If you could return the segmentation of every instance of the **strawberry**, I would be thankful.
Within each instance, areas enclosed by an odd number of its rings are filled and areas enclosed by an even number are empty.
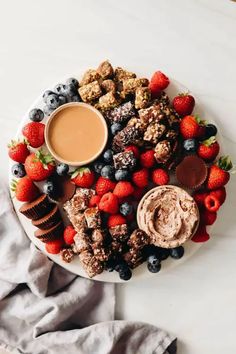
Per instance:
[[[126,220],[125,217],[124,217],[120,214],[114,214],[116,215],[111,215],[108,219],[108,220],[107,224],[109,228],[119,225],[121,225],[126,224]]]
[[[139,158],[140,154],[138,147],[134,145],[129,145],[131,146],[127,146],[124,151],[132,151],[135,157],[138,158]]]
[[[89,203],[89,207],[93,207],[98,206],[99,203],[101,199],[101,196],[97,195],[93,195],[90,200]]]
[[[74,171],[71,177],[71,181],[77,186],[85,188],[90,188],[93,184],[95,180],[95,173],[87,167],[80,167]]]
[[[45,248],[48,253],[52,254],[56,254],[60,253],[60,251],[62,248],[63,244],[63,240],[62,239],[58,239],[56,240],[50,241],[46,243]]]
[[[37,151],[35,152],[37,153],[32,153],[26,158],[25,165],[25,170],[27,174],[32,180],[37,181],[41,181],[46,179],[50,176],[51,176],[55,169],[55,162],[53,158],[50,154],[48,154],[44,153],[41,149]]]
[[[218,161],[218,162],[210,167],[209,170],[207,181],[207,188],[210,190],[218,189],[218,188],[222,187],[227,184],[230,178],[230,175],[228,171],[232,168],[232,163],[229,157],[227,156],[222,156]]]
[[[153,75],[151,79],[149,84],[149,88],[153,97],[157,97],[162,90],[166,89],[170,82],[168,77],[160,71],[156,71]]]
[[[204,242],[208,241],[210,237],[206,230],[206,225],[205,225],[201,223],[200,223],[198,228],[196,232],[192,238],[191,240],[194,242]]]
[[[182,93],[175,97],[174,98],[172,104],[175,110],[181,117],[186,116],[191,114],[194,108],[195,104],[195,100],[193,96],[188,94],[189,93]]]
[[[136,200],[140,200],[144,194],[145,193],[145,189],[144,188],[136,187],[134,189],[133,195]]]
[[[204,209],[206,210],[203,210],[200,214],[200,219],[203,224],[207,225],[211,225],[215,222],[217,217],[217,213],[215,212],[209,212],[211,211]]]
[[[30,152],[28,149],[26,142],[24,140],[23,142],[17,141],[12,140],[10,144],[8,144],[8,149],[9,147],[8,153],[9,157],[13,160],[20,163],[24,163],[26,158],[30,153]]]
[[[30,202],[36,199],[36,198],[39,194],[40,193],[38,189],[31,179],[27,176],[25,176],[17,181],[13,180],[12,179],[11,186],[11,190],[16,193],[15,194],[16,199],[22,202]]]
[[[29,143],[30,146],[34,148],[37,148],[43,145],[44,143],[44,133],[45,125],[42,123],[36,122],[32,122],[25,125],[22,130],[22,133]]]
[[[201,127],[203,127],[202,123],[203,122],[198,119],[200,118],[190,115],[183,117],[182,120],[180,122],[180,132],[184,139],[187,139],[201,137],[199,136],[203,133]]]
[[[208,193],[205,191],[197,191],[199,192],[195,192],[193,195],[193,197],[199,208],[201,208],[205,206],[204,202],[206,197],[208,196]]]
[[[126,197],[133,194],[134,190],[134,189],[131,183],[126,181],[119,181],[116,185],[114,190],[113,193],[119,198],[121,198]]]
[[[118,200],[117,196],[110,192],[109,192],[105,194],[104,194],[101,199],[98,206],[100,210],[101,210],[107,213],[111,214],[115,214],[118,212],[119,208]]]
[[[148,176],[149,178],[148,170],[145,168],[142,169],[137,171],[133,173],[132,178],[133,183],[137,186],[143,188],[147,186],[148,184]]]
[[[225,187],[221,187],[221,188],[211,191],[209,195],[211,195],[216,196],[219,201],[221,205],[225,202],[226,196],[226,191]]]
[[[155,163],[155,159],[154,154],[155,154],[154,150],[148,150],[146,151],[140,155],[140,162],[141,166],[147,168],[151,168],[153,167]]]
[[[95,186],[96,192],[98,195],[102,195],[110,191],[113,191],[116,185],[116,183],[108,179],[103,177],[99,177],[97,181]]]
[[[165,170],[160,168],[161,169],[155,169],[152,173],[152,179],[153,183],[157,184],[158,185],[164,185],[169,183],[169,176],[167,172]]]
[[[209,195],[205,198],[204,203],[204,204],[207,210],[212,212],[216,212],[220,207],[220,203],[217,197],[213,195]]]
[[[219,153],[220,147],[218,143],[215,138],[216,137],[210,137],[209,139],[205,140],[199,145],[198,150],[197,152],[199,157],[206,161],[213,161]]]
[[[74,243],[74,237],[77,233],[75,229],[74,229],[72,225],[67,226],[64,230],[63,237],[64,238],[64,242],[68,245],[70,245]]]

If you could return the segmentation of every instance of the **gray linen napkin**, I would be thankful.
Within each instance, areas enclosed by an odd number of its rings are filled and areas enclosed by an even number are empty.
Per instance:
[[[97,282],[76,276],[52,262],[32,244],[25,234],[12,208],[7,191],[0,186],[0,345],[13,353],[36,354],[109,354],[151,354],[176,353],[176,339],[165,332],[153,326],[139,322],[119,321],[114,321],[115,296],[113,284]]]

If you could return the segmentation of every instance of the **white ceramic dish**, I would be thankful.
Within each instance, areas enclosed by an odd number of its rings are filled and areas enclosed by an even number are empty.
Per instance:
[[[15,198],[12,198],[13,205],[26,234],[35,245],[53,261],[57,263],[66,269],[78,275],[88,278],[86,273],[80,264],[78,257],[77,257],[70,263],[66,263],[62,261],[59,255],[53,255],[46,252],[44,243],[38,240],[34,235],[35,228],[28,219],[18,212],[19,208],[22,203],[18,202]],[[162,268],[160,273],[154,274],[149,272],[145,263],[133,270],[133,275],[130,281],[139,281],[147,278],[154,277],[158,278],[158,276],[170,270],[178,265],[183,263],[188,259],[194,255],[194,253],[203,245],[200,243],[194,243],[191,240],[184,244],[185,254],[183,258],[179,260],[174,260],[169,257],[168,259],[162,262]],[[171,79],[171,82],[167,89],[165,90],[171,99],[179,93],[188,91],[188,89],[175,80]],[[117,272],[111,272],[105,271],[92,279],[99,281],[122,283]],[[199,114],[201,118],[213,123],[215,122],[207,111],[207,108],[202,106],[195,95],[193,94],[196,100],[196,105],[194,111],[195,114]],[[15,138],[21,136],[21,128],[29,121],[28,114],[32,108],[43,108],[42,96],[40,96],[29,109],[29,110],[23,118]],[[220,154],[223,154],[222,139],[219,133],[218,138],[221,148]],[[9,161],[9,182],[12,178],[11,171],[12,161]],[[75,75],[73,76],[79,79],[81,75]],[[43,123],[46,123],[47,118],[44,118]],[[212,226],[208,230],[212,233]],[[67,79],[61,81],[63,82]]]

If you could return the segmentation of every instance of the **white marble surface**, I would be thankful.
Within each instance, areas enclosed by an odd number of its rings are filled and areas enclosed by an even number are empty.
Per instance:
[[[96,66],[103,58],[108,58],[116,64],[125,65],[137,71],[151,72],[158,69],[175,78],[191,89],[201,100],[218,123],[225,138],[225,147],[236,162],[236,36],[236,3],[229,0],[186,0],[172,1],[150,0],[146,1],[132,0],[85,0],[49,1],[43,0],[36,2],[28,0],[15,1],[11,0],[0,0],[0,91],[1,103],[0,126],[0,179],[7,181],[7,157],[5,153],[5,146],[14,133],[24,112],[43,89],[60,78],[77,72],[84,68]],[[227,203],[220,212],[215,233],[210,241],[191,259],[167,274],[138,283],[127,284],[117,287],[117,317],[132,320],[142,320],[163,327],[179,337],[179,354],[210,354],[235,353],[236,284],[235,279],[236,260],[235,211],[236,177],[233,176],[229,185]]]

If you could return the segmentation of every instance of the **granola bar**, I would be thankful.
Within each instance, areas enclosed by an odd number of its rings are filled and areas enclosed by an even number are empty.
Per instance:
[[[91,245],[93,252],[94,255],[99,261],[103,262],[107,261],[109,258],[111,253],[109,249],[105,249],[100,243],[94,243]]]
[[[136,74],[132,72],[130,72],[120,67],[117,67],[115,70],[115,80],[119,82],[121,82],[125,79],[132,78],[136,78]]]
[[[111,123],[117,122],[120,123],[124,123],[129,120],[129,119],[135,115],[134,105],[130,102],[127,102],[117,107],[110,111],[106,114],[106,119]]]
[[[130,248],[130,250],[123,255],[124,260],[125,260],[130,268],[135,268],[140,265],[143,261],[143,258],[141,252],[137,249]]]
[[[88,228],[92,228],[93,229],[99,228],[101,225],[101,219],[100,212],[97,207],[93,207],[91,208],[87,208],[84,213],[85,218],[87,223]]]
[[[148,141],[153,144],[157,144],[157,143],[162,136],[166,130],[166,126],[162,124],[158,123],[153,123],[149,124],[144,134],[144,140],[147,141]]]
[[[127,224],[123,224],[121,225],[117,225],[113,227],[109,228],[109,231],[111,235],[114,240],[122,242],[126,240],[129,236],[129,234]]]
[[[97,228],[94,230],[93,230],[91,238],[93,242],[103,244],[104,241],[106,236],[105,231]]]
[[[81,188],[77,188],[75,193],[73,197],[68,201],[64,204],[64,208],[67,212],[70,209],[76,209],[77,213],[79,211],[83,211],[88,207],[90,198],[93,196],[91,195],[95,195],[95,191],[93,189]]]
[[[149,236],[142,230],[141,229],[137,229],[133,231],[127,243],[131,248],[136,249],[142,249],[145,245],[149,244],[150,240]]]
[[[60,255],[63,261],[67,263],[70,263],[74,258],[74,253],[72,249],[68,248],[64,248],[60,251]]]
[[[111,92],[115,93],[116,91],[116,86],[114,81],[110,79],[106,79],[108,80],[104,80],[101,84],[102,89],[107,93],[107,92]]]
[[[76,254],[78,254],[86,250],[90,249],[90,239],[88,235],[85,231],[86,230],[80,229],[74,237],[74,241],[73,250]]]
[[[80,83],[80,86],[83,86],[93,82],[100,79],[100,77],[101,77],[99,72],[98,71],[93,69],[88,69],[90,70],[87,70],[84,74]]]
[[[125,94],[134,94],[137,88],[140,87],[144,86],[148,86],[149,82],[148,79],[144,78],[128,78],[123,80],[123,90]]]
[[[100,97],[101,95],[102,97],[102,91],[100,86],[97,80],[96,80],[79,88],[79,93],[81,97],[81,99],[85,102],[91,102]]]
[[[107,60],[103,62],[99,65],[99,66],[97,70],[98,74],[102,77],[103,80],[110,78],[112,78],[114,75],[114,71],[112,66],[108,60]]]
[[[102,263],[97,259],[96,258],[91,251],[86,250],[81,253],[80,252],[79,258],[82,265],[85,270],[90,278],[91,278],[101,273],[102,273],[103,269]]]
[[[135,108],[138,109],[142,109],[148,106],[149,103],[151,99],[151,92],[149,88],[147,87],[140,87],[136,89],[135,94]]]
[[[124,147],[130,144],[132,144],[136,142],[136,140],[138,140],[142,139],[142,134],[140,134],[140,130],[135,127],[129,126],[127,126],[122,130],[114,137],[113,142],[113,149],[118,152],[124,149]]]
[[[114,93],[114,92],[111,91],[107,93],[99,98],[99,101],[97,107],[98,108],[104,111],[110,110],[111,109],[119,105],[120,104],[120,100],[118,99]]]
[[[113,254],[122,253],[124,248],[124,244],[120,242],[117,240],[112,240],[111,245],[110,243],[111,250]]]
[[[120,153],[114,155],[113,158],[115,169],[129,169],[131,170],[136,166],[137,160],[135,157],[133,152],[131,151],[124,151]]]
[[[148,124],[154,122],[159,122],[165,118],[164,112],[161,109],[160,105],[158,103],[157,105],[153,105],[147,108],[139,110],[139,115],[140,119],[143,124]]]

